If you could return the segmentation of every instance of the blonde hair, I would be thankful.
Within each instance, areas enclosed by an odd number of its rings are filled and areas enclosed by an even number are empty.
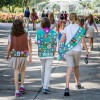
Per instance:
[[[75,13],[71,13],[69,17],[70,20],[76,19],[74,20],[77,21],[77,14]]]

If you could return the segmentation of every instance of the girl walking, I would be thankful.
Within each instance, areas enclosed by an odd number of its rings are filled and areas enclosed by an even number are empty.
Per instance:
[[[55,32],[51,29],[50,28],[50,20],[47,18],[43,18],[41,21],[41,25],[42,29],[37,31],[36,34],[36,42],[38,45],[38,56],[40,57],[41,65],[42,63],[41,74],[41,79],[42,85],[43,89],[42,87],[42,91],[44,94],[48,94],[50,93],[49,88],[50,81],[51,71],[52,63],[54,58],[54,54],[56,47],[56,32]]]
[[[65,40],[65,35],[66,37],[66,46],[68,44],[68,48],[69,47],[71,47],[71,50],[70,48],[67,49],[70,49],[67,53],[66,51],[64,58],[65,57],[67,64],[68,69],[67,67],[66,80],[66,86],[64,94],[64,96],[68,96],[70,95],[69,88],[69,84],[72,71],[74,71],[74,73],[76,85],[75,84],[76,89],[80,89],[81,87],[81,85],[79,81],[79,63],[81,55],[81,41],[80,41],[75,45],[77,46],[74,46],[70,45],[73,44],[74,42],[74,45],[76,41],[77,41],[74,36],[76,35],[74,34],[80,34],[77,32],[81,32],[80,28],[81,30],[82,28],[81,29],[77,23],[76,25],[77,17],[76,13],[71,13],[70,15],[70,19],[71,23],[67,26],[65,28],[61,38],[60,42],[64,42]],[[88,50],[86,44],[84,40],[84,36],[81,40],[82,40],[82,43],[84,47],[86,50],[86,55],[88,55]],[[71,43],[71,44],[69,44],[67,43]],[[80,39],[80,36],[79,37]]]
[[[33,30],[36,30],[36,22],[38,18],[37,14],[34,8],[33,7],[31,15],[31,19],[33,24]]]
[[[54,29],[56,26],[56,22],[54,18],[54,15],[51,11],[48,15],[48,19],[50,20],[51,27],[49,28]]]
[[[86,19],[85,27],[87,31],[86,34],[87,39],[88,37],[89,48],[89,50],[90,52],[93,47],[93,43],[94,31],[94,26],[98,34],[98,30],[95,22],[92,14],[91,13],[88,17],[87,21]]]
[[[60,41],[62,34],[64,30],[65,24],[63,21],[58,21],[58,22],[56,26],[56,31],[58,34],[58,41]]]
[[[16,19],[13,23],[11,34],[9,35],[8,42],[7,55],[7,59],[9,59],[10,54],[11,56],[11,58],[10,65],[13,66],[14,70],[14,75],[15,91],[15,96],[18,97],[20,96],[20,92],[23,93],[25,93],[26,92],[24,86],[24,79],[25,75],[26,61],[28,54],[29,56],[29,61],[32,61],[31,52],[30,46],[29,43],[29,39],[30,39],[26,32],[25,32],[24,28],[23,23],[20,19]],[[21,85],[19,89],[18,85],[19,87],[18,82],[18,75],[20,71],[21,73]]]

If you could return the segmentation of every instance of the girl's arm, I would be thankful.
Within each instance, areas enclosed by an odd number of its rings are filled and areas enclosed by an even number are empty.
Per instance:
[[[37,36],[36,34],[35,40],[35,44],[38,44],[37,37]]]
[[[66,34],[64,32],[61,37],[60,42],[64,42],[65,40],[65,38]]]
[[[32,41],[31,36],[28,30],[27,35],[28,40],[29,44],[31,53],[32,51]]]
[[[86,55],[90,55],[89,54],[88,50],[85,40],[84,36],[82,39],[83,48],[84,47],[86,51]]]
[[[30,18],[32,22],[33,21],[33,17],[31,12]]]
[[[30,37],[29,41],[30,49],[32,53],[32,41]]]
[[[10,53],[11,44],[12,43],[8,42],[7,53],[6,57],[7,56],[6,58],[8,61]]]
[[[88,27],[86,23],[85,26],[84,26],[87,31]]]
[[[28,47],[29,57],[29,61],[31,64],[32,60],[32,52],[30,42],[30,40],[28,40]]]
[[[95,23],[94,22],[94,26],[98,34],[98,29]]]

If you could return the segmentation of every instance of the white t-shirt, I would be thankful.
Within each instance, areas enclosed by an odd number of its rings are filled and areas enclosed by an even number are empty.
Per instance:
[[[50,12],[49,9],[46,9],[45,12],[47,14],[51,13]]]
[[[8,38],[8,42],[12,43],[11,42],[11,35],[9,35]],[[28,40],[30,39],[30,35],[29,31],[27,36]]]
[[[89,29],[91,27],[94,28],[95,21],[90,27],[90,25],[88,22],[88,19],[85,24],[86,25],[87,25]]]
[[[64,32],[65,35],[66,33],[66,44],[70,42],[70,41],[74,36],[78,30],[79,29],[79,25],[75,23],[76,24],[71,24],[65,27]],[[81,45],[81,41],[71,50],[77,51],[81,51],[82,49]]]

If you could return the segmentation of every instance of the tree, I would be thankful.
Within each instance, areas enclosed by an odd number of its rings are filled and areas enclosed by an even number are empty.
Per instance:
[[[100,0],[94,0],[88,1],[90,2],[80,0],[80,5],[82,5],[84,9],[85,8],[87,7],[87,9],[94,9],[96,7],[100,7]]]
[[[49,0],[30,0],[29,2],[30,6],[32,6],[42,2],[47,2]]]
[[[37,4],[38,3],[45,1],[48,1],[46,0],[0,0],[0,8],[2,11],[2,7],[6,6],[9,10],[10,12],[14,12],[15,8],[18,7],[22,7],[23,8],[30,5],[32,6]]]
[[[3,6],[9,7],[8,8],[10,12],[14,12],[15,7],[21,7],[21,0],[0,0],[0,8],[2,9]]]
[[[100,0],[92,0],[91,3],[96,7],[100,7]]]
[[[8,7],[10,12],[14,12],[15,8],[17,7],[21,7],[21,0],[8,0],[9,2],[8,3]]]

